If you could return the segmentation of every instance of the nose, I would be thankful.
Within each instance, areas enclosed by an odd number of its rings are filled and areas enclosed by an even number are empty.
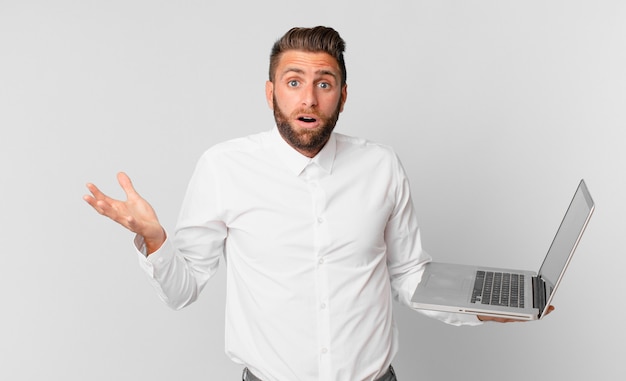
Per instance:
[[[311,84],[306,86],[305,86],[302,93],[302,105],[306,107],[313,107],[317,106],[318,102],[317,97],[317,91],[316,93],[317,88],[315,84]]]

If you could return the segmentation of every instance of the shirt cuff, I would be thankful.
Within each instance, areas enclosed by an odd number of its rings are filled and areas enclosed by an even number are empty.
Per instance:
[[[174,256],[174,251],[168,235],[166,233],[166,239],[159,249],[149,255],[147,253],[145,242],[143,237],[139,235],[136,235],[133,242],[134,244],[136,253],[138,257],[140,267],[152,278],[154,278],[154,273],[155,267],[159,267],[169,262]]]

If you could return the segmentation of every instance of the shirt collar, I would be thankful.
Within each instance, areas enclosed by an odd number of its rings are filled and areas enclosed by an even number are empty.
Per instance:
[[[300,175],[307,166],[312,163],[316,164],[327,173],[331,173],[336,151],[336,138],[333,132],[328,141],[319,153],[315,157],[311,158],[305,156],[298,152],[285,141],[280,134],[276,126],[271,130],[270,139],[275,152],[279,158],[288,168],[296,176]]]

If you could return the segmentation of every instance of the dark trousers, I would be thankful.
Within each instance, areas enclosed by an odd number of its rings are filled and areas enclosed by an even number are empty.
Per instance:
[[[377,381],[397,381],[397,380],[394,369],[390,365],[388,372],[376,380]],[[242,379],[244,381],[262,381],[246,368],[245,368],[243,372]]]

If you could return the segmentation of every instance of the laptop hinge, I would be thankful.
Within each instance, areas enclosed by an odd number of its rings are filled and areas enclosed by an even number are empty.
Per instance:
[[[532,277],[533,289],[533,307],[537,309],[542,312],[545,307],[546,301],[546,297],[545,282],[538,276]]]

